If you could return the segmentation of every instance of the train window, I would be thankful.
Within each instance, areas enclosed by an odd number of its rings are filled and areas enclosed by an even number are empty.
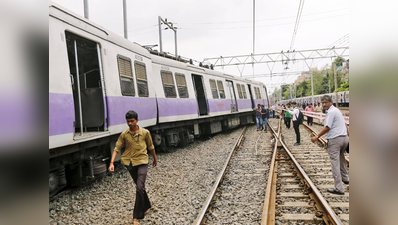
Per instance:
[[[137,82],[138,95],[141,97],[148,97],[149,93],[148,88],[147,77],[145,64],[140,62],[136,62],[134,63],[135,69],[135,71]]]
[[[221,99],[225,99],[225,94],[222,81],[218,80],[217,79],[217,83],[219,91],[220,97]]]
[[[161,75],[164,89],[165,97],[170,98],[176,98],[176,91],[175,89],[173,77],[171,72],[165,71],[161,71]]]
[[[255,95],[256,95],[256,99],[261,99],[261,96],[259,87],[254,87]]]
[[[187,98],[189,97],[187,88],[185,76],[184,74],[180,74],[176,73],[175,75],[177,86],[178,91],[180,99],[181,98]]]
[[[243,98],[246,99],[247,97],[245,87],[244,85],[241,85]]]
[[[214,99],[218,99],[219,97],[218,98],[218,93],[216,84],[215,80],[211,79],[209,81],[210,85],[213,98]]]
[[[258,99],[262,99],[260,89],[261,88],[257,87],[258,95]]]
[[[122,95],[132,96],[136,96],[135,95],[134,78],[133,77],[131,63],[131,59],[119,56],[117,58],[118,62],[118,66],[120,78]]]
[[[241,86],[240,84],[237,84],[237,88],[238,94],[240,99],[242,99],[242,95]]]

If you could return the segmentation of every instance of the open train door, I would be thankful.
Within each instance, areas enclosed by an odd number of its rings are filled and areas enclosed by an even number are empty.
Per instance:
[[[232,81],[226,80],[227,86],[229,90],[231,102],[231,112],[236,112],[238,111],[236,98],[234,90],[233,83]]]
[[[194,85],[196,95],[199,111],[200,112],[198,112],[200,116],[207,115],[208,115],[208,109],[206,99],[205,91],[203,81],[203,77],[199,75],[196,75],[192,74],[192,78]]]
[[[99,44],[95,42],[69,32],[65,32],[69,63],[70,74],[71,78],[74,103],[75,113],[75,121],[74,125],[75,129],[75,139],[83,138],[86,136],[94,135],[95,132],[103,132],[107,130],[104,90],[100,53],[100,48]]]

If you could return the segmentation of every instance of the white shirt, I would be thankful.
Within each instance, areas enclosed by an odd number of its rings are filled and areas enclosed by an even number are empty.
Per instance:
[[[325,135],[325,139],[330,139],[335,138],[341,135],[347,135],[347,129],[345,124],[345,120],[340,110],[338,109],[332,105],[325,113],[326,113],[326,117],[324,121],[324,127],[329,127],[330,129]]]
[[[292,116],[292,120],[295,121],[296,121],[299,113],[299,110],[297,106],[292,110],[287,110]]]

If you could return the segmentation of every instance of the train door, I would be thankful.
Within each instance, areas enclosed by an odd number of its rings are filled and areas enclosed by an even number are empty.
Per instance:
[[[85,133],[88,135],[93,132],[106,131],[106,118],[105,105],[102,75],[101,61],[100,58],[100,48],[97,43],[71,33],[65,31],[69,63],[70,74],[72,82],[72,86],[75,111],[75,133],[81,136]]]
[[[199,114],[200,116],[207,115],[208,115],[208,109],[206,99],[204,86],[203,81],[203,77],[199,75],[196,75],[192,74],[192,78],[194,85],[197,101],[198,102]]]
[[[251,85],[249,84],[247,84],[248,88],[251,101],[252,105],[251,103],[252,107],[253,110],[255,107],[255,105],[252,93],[251,89]]]
[[[227,85],[229,90],[231,102],[231,112],[236,112],[238,111],[236,97],[233,85],[233,82],[231,81],[226,80]]]

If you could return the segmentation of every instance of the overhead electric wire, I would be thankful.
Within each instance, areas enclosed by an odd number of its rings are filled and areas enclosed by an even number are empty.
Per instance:
[[[298,26],[300,21],[303,8],[304,4],[304,1],[306,0],[300,0],[299,8],[298,11],[296,19],[295,27],[293,32],[293,36],[291,42],[289,50],[293,50],[293,47],[295,39],[297,34]]]

